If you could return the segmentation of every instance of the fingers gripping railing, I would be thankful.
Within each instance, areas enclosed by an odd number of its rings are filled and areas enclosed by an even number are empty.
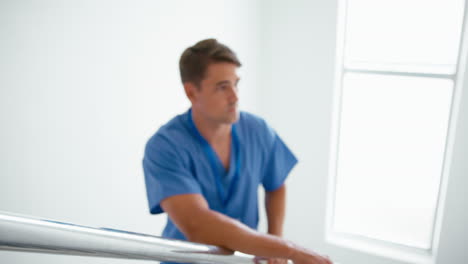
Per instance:
[[[161,261],[190,263],[209,264],[254,264],[254,256],[229,251],[218,247],[176,240],[171,240],[155,236],[102,228],[92,228],[36,218],[26,217],[0,211],[0,250],[6,250],[87,256],[92,256],[133,259],[139,259]]]

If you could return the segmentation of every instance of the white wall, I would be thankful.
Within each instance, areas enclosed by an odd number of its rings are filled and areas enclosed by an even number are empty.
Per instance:
[[[337,1],[314,1],[302,0],[288,1],[274,0],[264,2],[262,22],[262,44],[264,67],[262,71],[262,81],[261,111],[263,115],[291,147],[299,160],[298,166],[294,169],[288,180],[288,207],[285,229],[287,237],[304,245],[321,250],[319,241],[323,240],[323,233],[314,233],[312,226],[323,226],[325,205],[323,201],[326,191],[331,113],[335,49],[335,33]]]
[[[450,171],[445,196],[445,202],[443,210],[443,218],[439,240],[439,246],[437,254],[437,264],[452,263],[465,263],[468,258],[468,252],[467,248],[468,242],[468,196],[466,195],[468,183],[468,104],[468,48],[466,48],[468,41],[468,29],[465,27],[465,50],[462,56],[460,75],[463,75],[462,88],[456,91],[459,95],[455,105],[459,104],[459,111],[454,115],[456,123],[456,129],[454,133],[453,150],[451,161]],[[465,17],[465,26],[467,25],[468,18]]]
[[[178,58],[185,48],[204,38],[214,37],[234,48],[244,65],[241,86],[241,104],[244,109],[254,111],[258,110],[256,88],[259,84],[258,60],[259,40],[259,1],[244,0],[220,1],[216,0],[192,1],[117,1],[113,0],[61,1],[14,1],[0,1],[0,211],[7,211],[96,227],[107,227],[159,235],[165,223],[165,216],[151,216],[148,212],[141,162],[145,143],[158,127],[175,115],[186,110],[189,104],[185,98],[178,74]],[[135,261],[9,252],[0,251],[0,263],[142,263]]]

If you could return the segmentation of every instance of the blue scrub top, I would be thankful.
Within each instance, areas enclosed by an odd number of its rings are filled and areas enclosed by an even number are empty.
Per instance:
[[[257,229],[258,221],[258,188],[260,184],[268,191],[272,191],[282,186],[288,174],[297,162],[296,158],[272,128],[268,126],[264,120],[252,114],[241,111],[239,120],[233,125],[237,139],[233,138],[229,171],[226,171],[218,157],[214,159],[207,154],[207,150],[196,129],[191,123],[191,111],[189,110],[183,114],[177,116],[159,129],[149,140],[146,146],[143,164],[149,208],[152,214],[164,213],[159,203],[164,199],[175,195],[186,194],[200,194],[207,200],[210,209],[224,214],[240,221],[253,229]],[[163,237],[187,240],[181,231],[173,223],[169,217],[163,233]],[[226,193],[223,198],[219,191],[219,182]]]

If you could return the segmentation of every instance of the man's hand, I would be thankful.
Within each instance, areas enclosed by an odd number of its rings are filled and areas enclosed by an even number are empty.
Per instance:
[[[287,264],[288,262],[288,260],[287,259],[279,258],[272,258],[258,257],[258,256],[254,258],[254,260],[255,264]]]
[[[305,257],[304,255],[302,259],[293,261],[294,264],[333,264],[331,260],[330,260],[328,256],[324,256],[314,253],[310,254],[309,252]],[[288,260],[287,259],[279,258],[273,258],[255,257],[254,261],[255,263],[256,264],[288,264]]]
[[[328,256],[323,256],[318,254],[311,250],[303,248],[299,248],[291,257],[291,260],[296,264],[333,264],[333,263]]]

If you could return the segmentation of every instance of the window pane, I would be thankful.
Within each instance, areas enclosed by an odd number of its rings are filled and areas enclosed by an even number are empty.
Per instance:
[[[334,219],[334,230],[425,249],[431,248],[432,233],[450,112],[453,82],[448,79],[346,73],[343,82],[342,107],[341,114]]]
[[[454,74],[458,51],[462,24],[464,1],[460,0],[376,0],[348,0],[346,31],[346,38],[345,67],[374,68],[382,70],[408,71]]]

